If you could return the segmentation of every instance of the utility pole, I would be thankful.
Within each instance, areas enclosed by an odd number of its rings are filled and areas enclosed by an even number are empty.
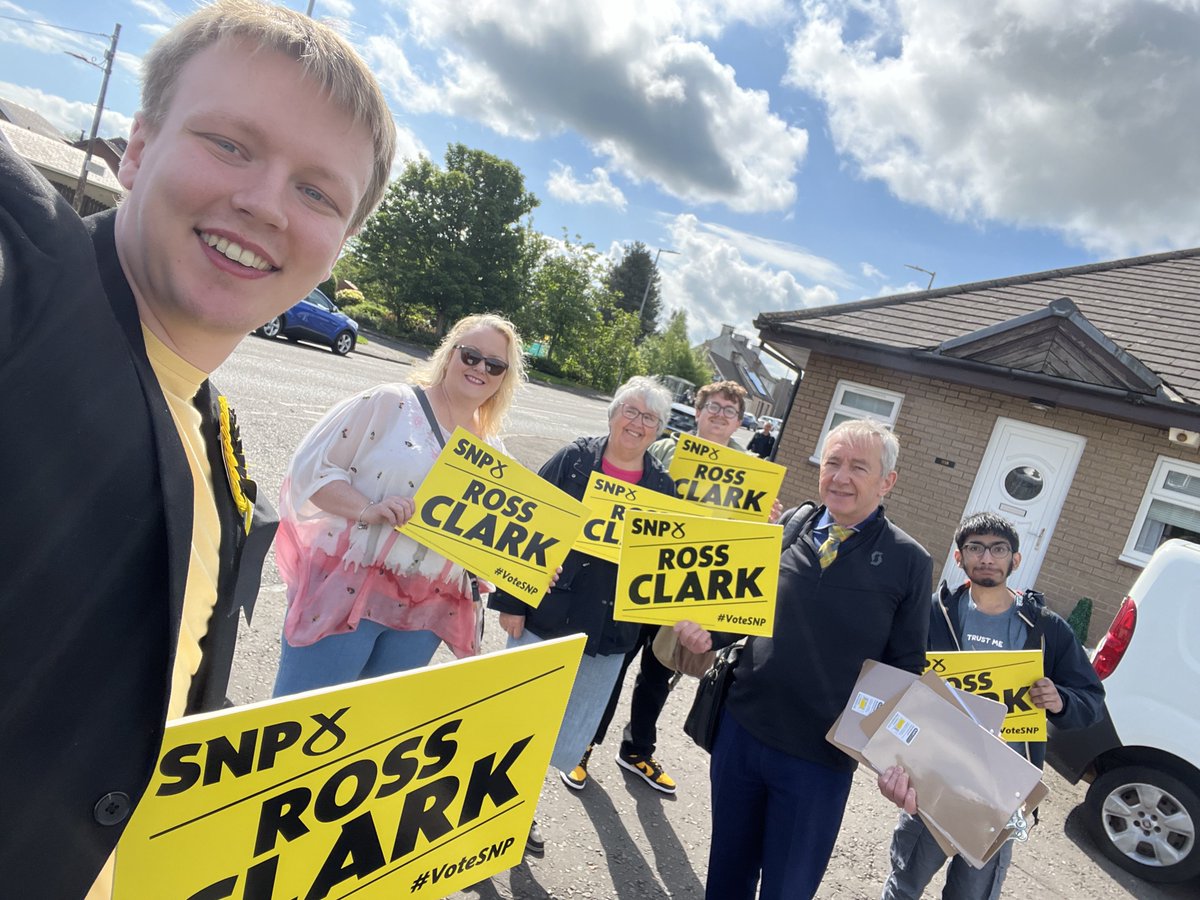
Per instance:
[[[105,55],[105,64],[103,68],[103,78],[82,166],[75,190],[74,205],[76,213],[81,213],[83,201],[88,175],[88,169],[92,156],[92,148],[96,139],[105,101],[107,87],[111,72],[121,29],[121,24],[117,23],[111,38],[110,46]],[[77,54],[69,54],[93,65],[97,64]]]
[[[642,318],[650,289],[653,282],[654,276],[657,272],[657,263],[662,252],[666,252],[670,254],[681,255],[680,251],[664,248],[658,248],[654,257],[651,269],[648,273],[646,285],[639,309],[638,320],[638,333],[641,334]],[[622,383],[622,379],[624,368],[624,360],[622,360],[618,370],[618,386]]]

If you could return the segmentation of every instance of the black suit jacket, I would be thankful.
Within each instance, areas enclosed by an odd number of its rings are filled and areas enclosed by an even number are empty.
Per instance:
[[[112,212],[82,222],[45,181],[0,143],[0,400],[7,414],[0,438],[0,674],[0,801],[7,823],[0,841],[0,879],[5,895],[70,899],[82,896],[108,856],[152,774],[162,736],[191,543],[192,493],[190,471],[165,399],[146,357],[136,307],[115,253]],[[217,430],[215,392],[207,381],[199,394],[222,532],[217,603],[203,645],[203,661],[189,697],[189,712],[222,705],[236,636],[238,609],[251,610],[266,549],[274,532],[274,512],[260,506],[248,537],[229,490]]]

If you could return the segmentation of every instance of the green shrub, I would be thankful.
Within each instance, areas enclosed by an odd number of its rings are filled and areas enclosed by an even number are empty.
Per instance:
[[[389,316],[389,311],[381,305],[367,300],[361,300],[357,303],[339,304],[341,311],[356,321],[360,326],[380,331],[382,322]],[[339,302],[343,294],[359,292],[341,291],[339,295]]]
[[[334,299],[339,306],[348,306],[360,304],[364,302],[365,298],[361,291],[347,288],[337,291]]]
[[[1071,628],[1081,645],[1086,645],[1087,638],[1093,607],[1093,602],[1090,598],[1084,597],[1079,600],[1067,619],[1067,623]]]

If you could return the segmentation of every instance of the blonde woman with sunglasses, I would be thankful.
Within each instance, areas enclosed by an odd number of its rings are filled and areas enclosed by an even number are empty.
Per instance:
[[[425,365],[418,369],[408,384],[386,384],[340,402],[307,435],[292,460],[282,486],[276,560],[287,587],[288,606],[274,696],[278,696],[425,666],[443,641],[458,658],[478,654],[482,610],[468,572],[396,531],[414,512],[413,497],[450,434],[459,426],[501,450],[499,428],[525,375],[522,343],[510,321],[495,315],[473,315],[457,322]]]

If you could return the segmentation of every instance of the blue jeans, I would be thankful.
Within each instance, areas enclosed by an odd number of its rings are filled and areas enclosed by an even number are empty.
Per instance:
[[[354,631],[327,636],[306,647],[293,647],[282,637],[280,663],[272,696],[277,697],[428,666],[442,640],[432,631],[399,631],[362,618]]]
[[[919,900],[926,886],[945,863],[947,858],[923,822],[902,812],[891,845],[891,872],[882,892],[882,900]],[[942,895],[943,900],[998,900],[1011,857],[1012,842],[1008,841],[982,868],[976,869],[957,854],[951,861]]]
[[[712,806],[713,822],[705,900],[754,900],[761,873],[761,900],[802,900],[813,897],[822,879],[836,841],[852,781],[852,773],[830,768],[766,746],[742,727],[728,711],[723,712],[711,758]]]
[[[582,657],[551,757],[551,766],[568,773],[575,767],[590,744],[620,672],[625,655],[619,654],[590,656],[585,653]],[[520,638],[508,637],[507,648],[526,646],[540,642],[542,638],[525,629]]]

